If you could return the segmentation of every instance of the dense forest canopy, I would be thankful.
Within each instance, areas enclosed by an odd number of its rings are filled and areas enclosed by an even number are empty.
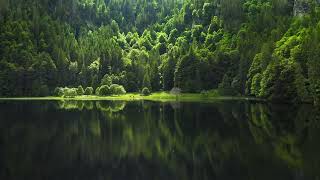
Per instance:
[[[319,0],[67,0],[0,0],[0,96],[42,96],[51,95],[56,87],[75,87],[79,85],[96,88],[105,85],[118,84],[124,86],[127,92],[138,92],[146,87],[152,91],[169,90],[177,86],[184,92],[199,92],[217,88],[221,94],[232,95],[247,95],[281,101],[299,101],[318,100],[320,96],[320,14]]]

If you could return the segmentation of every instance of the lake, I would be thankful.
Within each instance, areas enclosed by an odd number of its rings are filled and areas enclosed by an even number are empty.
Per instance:
[[[205,180],[220,179],[266,180],[275,179],[287,180],[298,179],[320,179],[320,110],[310,105],[291,106],[287,105],[263,104],[241,101],[219,101],[210,103],[170,102],[165,103],[145,101],[126,102],[122,101],[0,101],[0,179],[6,180],[15,179],[55,179],[59,180],[70,179],[104,179],[123,180],[132,179],[143,180],[160,179],[158,180],[183,179]]]

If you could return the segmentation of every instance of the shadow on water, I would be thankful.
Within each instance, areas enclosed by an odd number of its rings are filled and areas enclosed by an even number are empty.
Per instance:
[[[0,179],[200,179],[315,179],[320,177],[320,143],[320,110],[308,105],[295,106],[275,105],[232,101],[209,103],[163,103],[143,101],[135,102],[109,101],[10,102],[0,102]]]

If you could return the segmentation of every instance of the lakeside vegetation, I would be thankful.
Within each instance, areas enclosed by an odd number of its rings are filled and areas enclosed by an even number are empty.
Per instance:
[[[265,102],[265,100],[257,98],[252,97],[232,96],[221,96],[213,94],[193,93],[183,93],[178,95],[170,94],[170,92],[156,92],[146,96],[139,93],[129,93],[122,95],[103,96],[93,95],[85,95],[70,97],[49,96],[45,97],[14,97],[0,98],[0,100],[62,100],[71,101],[75,100],[77,101],[112,100],[131,101],[144,100],[157,101],[161,102],[172,101],[197,102],[205,102],[223,100],[239,100],[254,101]]]

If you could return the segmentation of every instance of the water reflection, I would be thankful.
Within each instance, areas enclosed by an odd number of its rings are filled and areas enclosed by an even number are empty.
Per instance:
[[[293,107],[281,105],[272,105],[242,102],[188,103],[159,103],[146,101],[134,102],[110,101],[62,101],[58,102],[0,102],[0,135],[0,179],[175,179],[315,179],[320,177],[320,146],[318,142],[320,138],[319,124],[320,110],[307,105]]]
[[[91,101],[86,101],[68,100],[62,100],[56,102],[56,106],[58,109],[69,110],[77,110],[81,111],[85,108],[87,110],[92,110],[95,108],[102,111],[112,112],[116,112],[120,111],[124,109],[126,105],[126,102],[122,101],[95,101],[97,102]]]

